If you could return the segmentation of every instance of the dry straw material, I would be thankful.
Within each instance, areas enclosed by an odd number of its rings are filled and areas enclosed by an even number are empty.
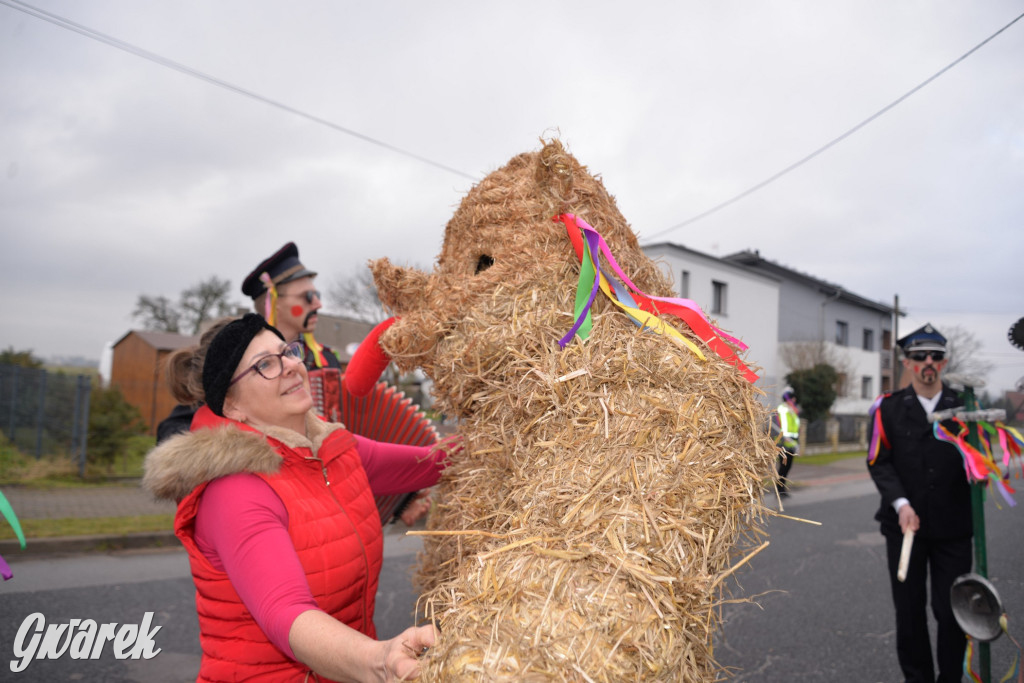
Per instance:
[[[558,341],[572,326],[579,263],[557,213],[576,213],[602,234],[629,279],[650,295],[674,296],[671,287],[647,256],[603,185],[554,140],[537,152],[519,155],[472,188],[449,223],[435,270],[428,274],[394,266],[384,259],[371,264],[382,302],[400,318],[381,342],[403,370],[421,366],[434,381],[434,397],[438,410],[457,419],[467,447],[441,478],[429,523],[418,578],[422,590],[418,616],[437,620],[442,632],[438,644],[424,658],[423,681],[711,681],[723,675],[710,646],[720,618],[725,578],[763,544],[762,484],[773,476],[775,450],[765,431],[766,415],[755,388],[673,317],[664,318],[707,352],[703,361],[671,337],[641,330],[601,295],[594,304],[592,334],[560,348]]]

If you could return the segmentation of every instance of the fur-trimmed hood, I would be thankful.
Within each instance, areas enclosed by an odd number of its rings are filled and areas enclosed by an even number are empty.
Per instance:
[[[179,502],[199,485],[220,477],[241,472],[271,474],[278,471],[283,458],[268,442],[269,436],[290,449],[308,449],[315,456],[327,437],[344,425],[324,422],[311,411],[306,414],[306,436],[288,429],[273,427],[260,431],[229,419],[217,417],[205,405],[195,417],[200,429],[175,435],[149,452],[145,458],[142,486],[156,498]]]

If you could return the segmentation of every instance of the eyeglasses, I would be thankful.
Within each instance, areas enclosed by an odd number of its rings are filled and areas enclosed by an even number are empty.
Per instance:
[[[301,342],[296,341],[287,345],[281,353],[268,355],[261,358],[250,367],[231,380],[229,387],[242,379],[251,372],[255,372],[264,378],[270,380],[279,377],[284,371],[284,357],[301,362],[305,356]]]
[[[941,351],[912,351],[907,354],[907,357],[916,362],[923,362],[930,356],[934,362],[941,362],[945,356],[945,352]]]
[[[305,299],[306,303],[312,305],[314,298],[322,300],[320,291],[316,290],[308,290],[304,292],[293,294],[283,294],[278,296],[285,297],[293,296],[302,297]]]

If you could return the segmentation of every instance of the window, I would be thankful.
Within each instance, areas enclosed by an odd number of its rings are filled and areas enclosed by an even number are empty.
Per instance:
[[[870,399],[874,398],[873,389],[873,378],[870,376],[863,376],[861,382],[861,399]]]
[[[882,376],[882,385],[881,389],[882,393],[887,393],[891,391],[891,387],[892,381],[889,376]]]
[[[835,343],[840,346],[848,346],[848,324],[843,321],[836,321]]]
[[[836,385],[835,388],[837,397],[843,397],[847,395],[847,377],[845,373],[837,373]]]
[[[892,340],[891,342],[892,334],[890,330],[882,330],[882,350],[891,350],[892,346]]]
[[[727,283],[712,280],[712,308],[711,312],[714,314],[723,315],[727,313]]]
[[[874,337],[872,329],[865,328],[863,331],[863,350],[868,351],[874,351]]]
[[[683,298],[689,298],[689,279],[690,273],[686,270],[681,270],[680,287],[680,296]]]

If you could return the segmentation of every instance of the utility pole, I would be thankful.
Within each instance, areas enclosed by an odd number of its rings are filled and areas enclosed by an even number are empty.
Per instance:
[[[894,296],[893,329],[891,344],[892,370],[892,384],[891,391],[895,391],[899,389],[900,385],[900,368],[898,364],[897,341],[899,337],[898,331],[899,327],[899,315],[900,315],[898,294]]]

